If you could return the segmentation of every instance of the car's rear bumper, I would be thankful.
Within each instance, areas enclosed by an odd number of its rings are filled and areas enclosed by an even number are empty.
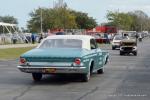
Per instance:
[[[112,45],[112,47],[116,48],[120,48],[120,45]]]
[[[36,67],[28,66],[30,67],[26,66],[17,66],[20,71],[28,73],[38,73],[49,74],[64,73],[64,74],[66,73],[70,74],[69,73],[71,74],[72,73],[76,74],[74,73],[86,73],[87,72],[86,69],[88,68],[84,67]]]
[[[134,53],[138,51],[136,50],[120,50],[120,52],[125,53]]]
[[[126,53],[133,53],[138,51],[121,51],[119,52]]]

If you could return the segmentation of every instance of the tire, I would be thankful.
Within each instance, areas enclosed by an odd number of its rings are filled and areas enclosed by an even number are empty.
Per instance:
[[[116,48],[112,46],[112,50],[115,50]]]
[[[104,65],[101,70],[100,68],[97,72],[97,74],[103,74],[104,72]]]
[[[109,59],[107,56],[105,63],[105,66],[108,62],[108,58]]]
[[[137,56],[137,52],[132,53],[136,56]]]
[[[120,55],[123,55],[124,53],[120,51]]]
[[[42,74],[40,73],[32,73],[32,77],[34,81],[40,81],[42,78]]]
[[[82,77],[82,81],[84,82],[88,82],[90,79],[91,73],[90,70],[87,74],[83,74]]]
[[[94,62],[92,62],[90,67],[88,73],[82,75],[82,81],[84,82],[88,82],[89,81],[93,70]]]

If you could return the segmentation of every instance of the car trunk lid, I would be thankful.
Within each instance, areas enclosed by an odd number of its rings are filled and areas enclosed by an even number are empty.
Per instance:
[[[29,51],[21,56],[22,57],[26,58],[27,61],[34,62],[73,62],[76,57],[81,58],[83,50],[81,49],[74,49],[62,48],[64,49],[60,48],[62,49],[58,48],[44,49],[40,49],[36,48],[37,49],[34,49],[30,51]]]

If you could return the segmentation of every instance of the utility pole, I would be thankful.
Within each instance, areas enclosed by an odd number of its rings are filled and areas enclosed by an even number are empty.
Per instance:
[[[141,24],[141,33],[143,28],[142,26],[142,22]]]
[[[43,32],[43,19],[42,16],[43,18],[42,13],[42,8],[40,8],[40,14],[41,26],[41,35]]]

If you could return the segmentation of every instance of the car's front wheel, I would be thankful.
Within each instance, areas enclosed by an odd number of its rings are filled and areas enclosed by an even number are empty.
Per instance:
[[[104,72],[104,65],[101,69],[97,70],[98,75],[99,74],[103,74]]]
[[[42,78],[42,74],[40,73],[32,73],[32,77],[34,81],[40,81]]]

